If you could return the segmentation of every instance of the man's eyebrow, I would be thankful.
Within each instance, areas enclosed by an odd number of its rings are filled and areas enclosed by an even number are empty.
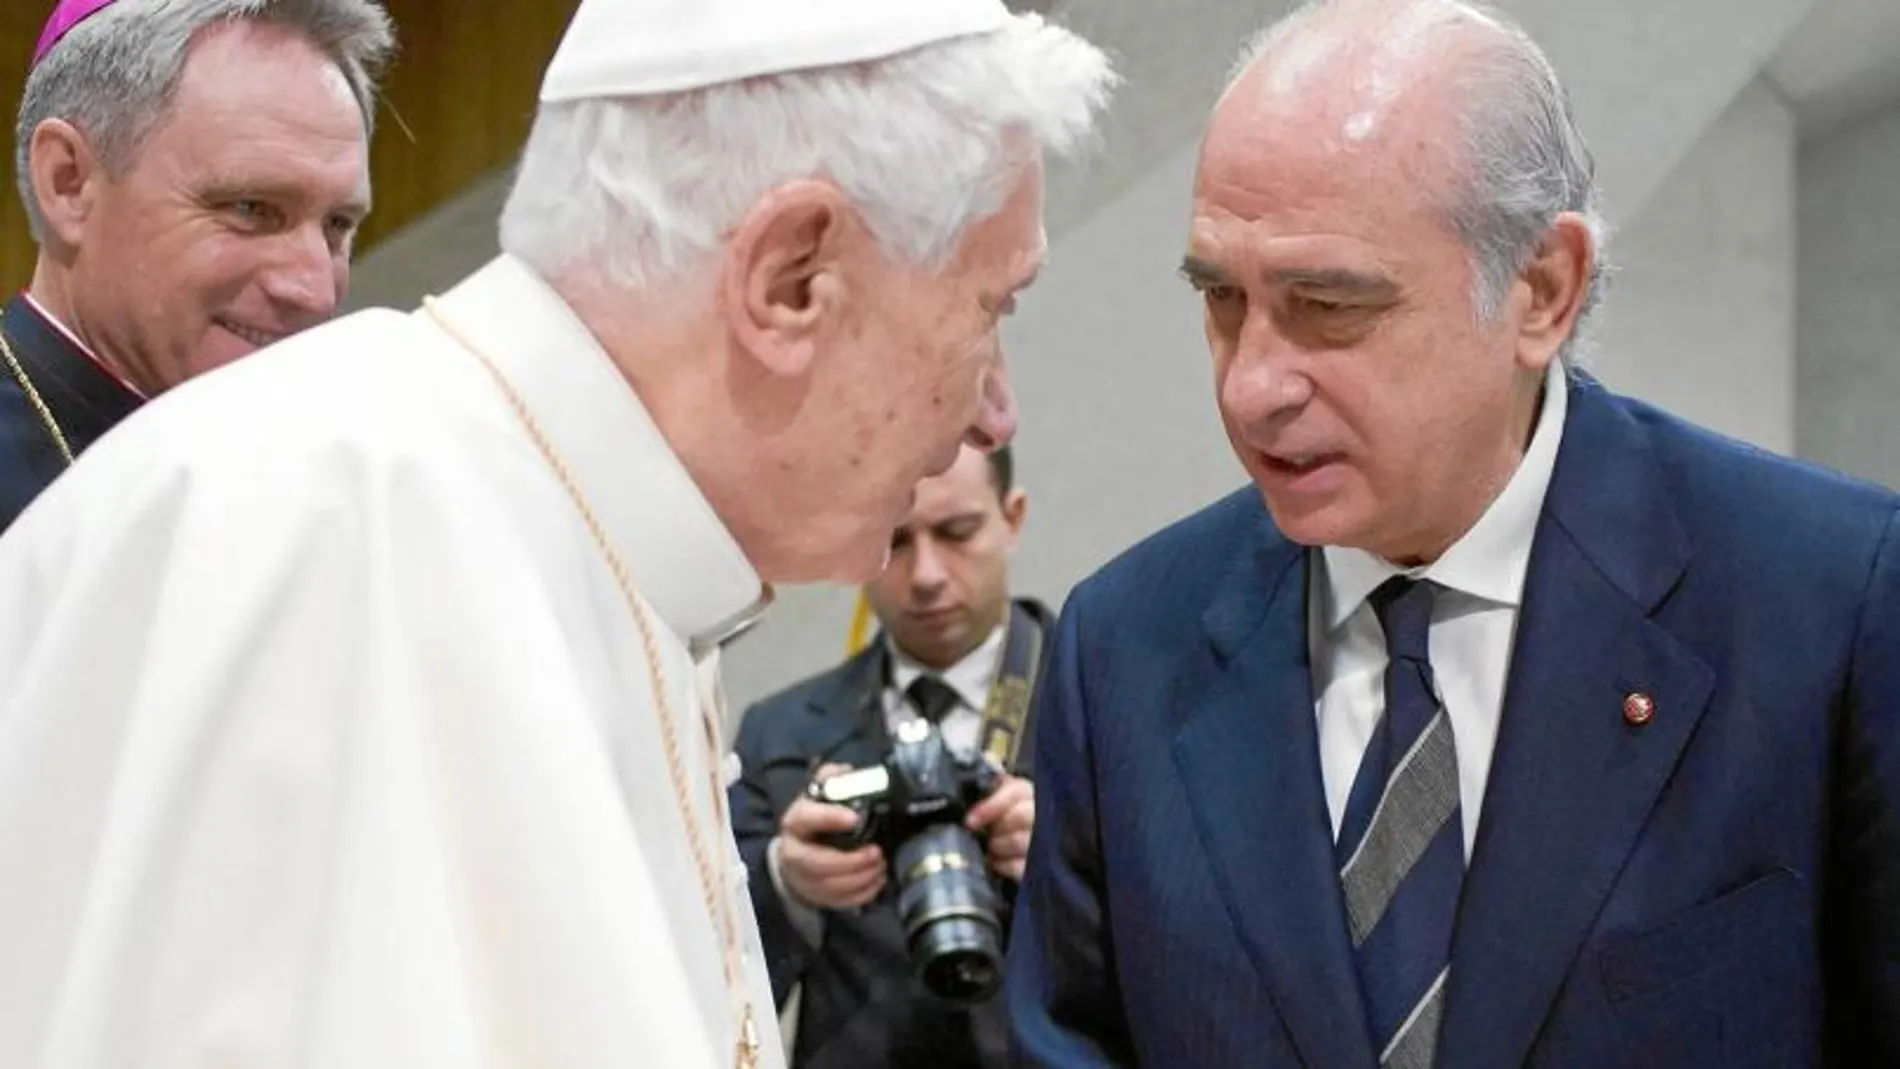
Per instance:
[[[980,508],[957,512],[933,521],[929,526],[933,529],[940,529],[968,524],[979,523],[987,519],[987,513]]]
[[[1397,292],[1397,286],[1388,278],[1347,269],[1307,268],[1278,269],[1269,273],[1270,282],[1283,286],[1296,286],[1333,293],[1364,297],[1389,297]]]
[[[1189,283],[1198,286],[1226,285],[1231,283],[1227,272],[1217,266],[1189,254],[1183,259],[1178,271]]]
[[[1389,298],[1397,293],[1398,286],[1386,277],[1343,268],[1288,268],[1269,271],[1265,277],[1270,283],[1280,286],[1297,286],[1336,294],[1367,298]],[[1198,287],[1232,285],[1230,272],[1214,264],[1190,255],[1183,259],[1179,271],[1190,283]]]

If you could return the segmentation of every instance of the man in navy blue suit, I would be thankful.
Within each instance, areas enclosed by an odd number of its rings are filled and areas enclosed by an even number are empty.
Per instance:
[[[1577,1069],[1900,1065],[1900,497],[1724,439],[1608,390],[1575,366],[1573,350],[1603,274],[1594,168],[1548,60],[1508,19],[1452,0],[1366,0],[1308,7],[1261,38],[1217,107],[1202,146],[1184,274],[1202,292],[1224,426],[1254,485],[1148,539],[1077,587],[1064,609],[1038,705],[1038,817],[1012,945],[1007,995],[1022,1064],[1036,1067]]]

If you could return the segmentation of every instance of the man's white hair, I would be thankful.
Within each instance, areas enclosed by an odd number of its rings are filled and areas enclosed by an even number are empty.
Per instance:
[[[1490,30],[1474,50],[1456,55],[1457,121],[1461,135],[1456,183],[1445,206],[1449,223],[1470,252],[1475,282],[1472,302],[1481,320],[1494,321],[1514,280],[1533,257],[1559,213],[1577,213],[1595,238],[1596,251],[1584,301],[1571,337],[1559,354],[1571,363],[1587,339],[1585,329],[1612,269],[1604,250],[1610,235],[1591,151],[1574,118],[1567,93],[1546,54],[1514,19],[1492,6],[1467,0],[1311,0],[1249,41],[1233,69],[1230,82],[1262,55],[1323,16],[1399,11],[1426,18],[1412,27],[1423,30],[1478,26]]]
[[[284,26],[298,33],[339,65],[364,113],[366,136],[373,131],[377,79],[394,50],[394,32],[379,0],[120,0],[86,19],[67,33],[31,71],[24,89],[15,130],[16,182],[34,239],[43,241],[45,223],[32,187],[29,153],[34,130],[47,119],[64,119],[83,132],[109,170],[117,174],[130,166],[145,138],[168,111],[186,62],[189,45],[201,32],[230,21],[249,20]]]
[[[890,254],[929,268],[943,264],[969,226],[998,212],[1009,193],[1007,178],[1039,148],[1068,155],[1087,139],[1117,80],[1106,55],[1079,37],[1033,16],[1018,16],[996,32],[938,43],[885,59],[842,67],[770,76],[669,96],[590,100],[545,106],[536,118],[500,221],[500,246],[550,278],[579,266],[615,285],[638,288],[676,280],[708,260],[726,232],[763,195],[786,182],[815,177],[835,183],[849,198]]]

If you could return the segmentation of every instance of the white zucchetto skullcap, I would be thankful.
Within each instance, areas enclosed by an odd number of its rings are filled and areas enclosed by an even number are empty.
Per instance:
[[[875,60],[938,42],[1002,29],[1012,17],[1001,0],[582,0],[547,70],[540,95],[543,102],[681,92],[754,77]]]

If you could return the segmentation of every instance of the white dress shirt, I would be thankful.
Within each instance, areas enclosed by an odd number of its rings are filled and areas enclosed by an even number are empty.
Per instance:
[[[1525,456],[1509,482],[1471,529],[1430,565],[1405,570],[1363,550],[1328,546],[1318,554],[1309,603],[1308,632],[1323,779],[1334,836],[1338,835],[1353,781],[1384,706],[1383,676],[1387,661],[1384,634],[1367,597],[1384,581],[1398,574],[1439,583],[1428,642],[1434,676],[1455,735],[1466,858],[1471,856],[1500,720],[1523,588],[1533,540],[1557,454],[1567,407],[1566,375],[1555,360],[1548,374],[1540,418]]]
[[[1006,628],[999,624],[980,645],[951,667],[936,675],[958,695],[958,705],[943,717],[940,727],[946,746],[961,756],[968,757],[979,752],[983,712],[1000,669]],[[887,639],[887,646],[891,659],[891,678],[882,695],[886,726],[894,739],[903,723],[921,718],[920,714],[905,692],[915,679],[929,670]]]

